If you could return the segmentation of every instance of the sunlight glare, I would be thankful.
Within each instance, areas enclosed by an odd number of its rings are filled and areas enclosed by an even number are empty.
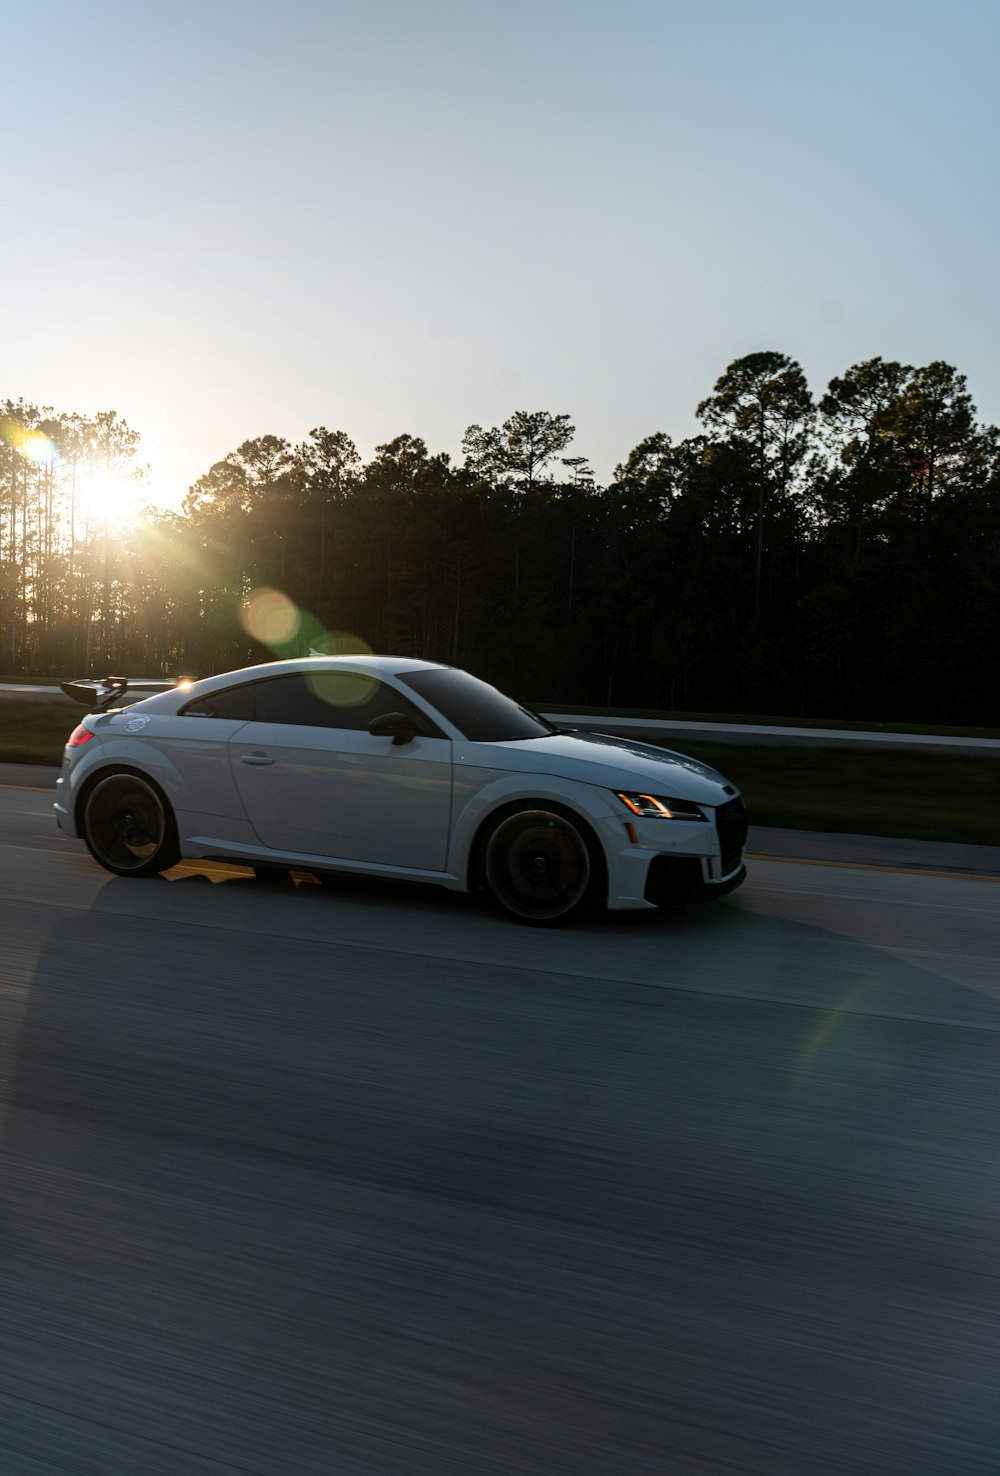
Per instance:
[[[121,530],[139,519],[146,501],[145,489],[133,478],[96,471],[83,474],[77,482],[77,504],[83,516],[95,524],[105,524],[111,529]]]
[[[58,453],[57,448],[53,440],[41,430],[26,430],[14,421],[5,419],[0,428],[3,438],[25,459],[36,465],[46,465],[55,461]]]

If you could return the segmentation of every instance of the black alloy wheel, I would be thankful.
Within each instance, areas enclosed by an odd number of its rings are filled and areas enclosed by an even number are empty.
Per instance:
[[[563,923],[579,913],[592,898],[597,870],[588,838],[570,818],[556,810],[528,808],[512,813],[498,823],[486,842],[483,870],[487,889],[496,903],[518,920],[529,924],[548,925]]]
[[[85,798],[81,833],[93,857],[108,870],[122,876],[142,877],[154,875],[173,866],[179,858],[175,824],[167,803],[154,785],[137,774],[119,771],[98,779]]]

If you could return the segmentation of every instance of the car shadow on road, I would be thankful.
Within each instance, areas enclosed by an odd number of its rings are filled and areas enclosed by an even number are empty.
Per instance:
[[[228,882],[249,882],[262,891],[281,893],[312,886],[364,908],[389,905],[418,910],[441,910],[445,916],[452,912],[502,919],[514,927],[529,926],[510,918],[489,899],[484,889],[470,894],[427,883],[368,876],[359,873],[237,865],[223,862],[203,862],[186,860],[159,878],[174,883],[209,882],[216,886]],[[638,925],[641,929],[664,928],[671,930],[708,926],[723,904],[716,902],[682,902],[660,909],[644,909],[610,912],[600,904],[564,926],[569,930],[616,930]],[[552,931],[561,931],[563,925],[555,925]]]

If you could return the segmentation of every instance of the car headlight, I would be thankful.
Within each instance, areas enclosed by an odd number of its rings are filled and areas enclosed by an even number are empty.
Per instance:
[[[666,796],[656,796],[644,793],[622,792],[616,791],[616,796],[634,815],[646,818],[664,818],[688,821],[706,821],[707,817],[699,806],[690,801]]]

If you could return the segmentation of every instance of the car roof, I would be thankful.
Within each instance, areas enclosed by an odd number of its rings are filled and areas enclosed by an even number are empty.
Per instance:
[[[402,674],[410,671],[426,669],[443,669],[443,663],[408,658],[369,654],[339,656],[312,656],[269,662],[216,674],[192,683],[192,690],[214,690],[217,685],[228,685],[275,676],[307,672],[346,670],[375,677]]]

